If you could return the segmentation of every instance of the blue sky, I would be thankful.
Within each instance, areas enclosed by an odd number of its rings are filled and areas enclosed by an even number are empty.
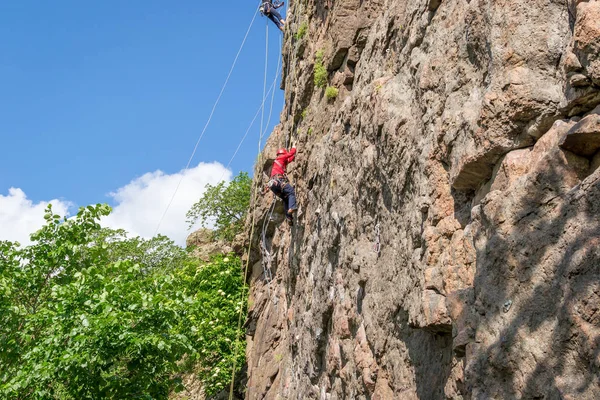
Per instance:
[[[256,9],[258,1],[217,2],[182,0],[175,2],[147,0],[88,2],[70,0],[42,1],[19,0],[0,2],[0,134],[3,151],[0,160],[0,195],[6,195],[10,187],[20,188],[33,203],[61,199],[79,205],[101,202],[115,202],[107,194],[125,186],[136,178],[157,170],[170,174],[178,172],[187,162]],[[258,15],[232,77],[192,164],[216,161],[226,165],[261,102],[263,85],[266,19]],[[259,127],[257,123],[231,167],[233,172],[250,171],[255,158]],[[280,34],[269,21],[269,84],[274,77],[279,52]],[[271,126],[277,123],[284,96],[278,82]]]

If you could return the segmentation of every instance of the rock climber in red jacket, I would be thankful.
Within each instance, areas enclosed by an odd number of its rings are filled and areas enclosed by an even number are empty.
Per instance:
[[[294,187],[290,184],[286,173],[287,165],[295,159],[296,147],[293,145],[289,152],[284,148],[279,149],[271,171],[271,178],[268,184],[268,186],[272,192],[283,200],[286,213],[286,217],[288,224],[293,225],[293,213],[297,211],[297,205]]]

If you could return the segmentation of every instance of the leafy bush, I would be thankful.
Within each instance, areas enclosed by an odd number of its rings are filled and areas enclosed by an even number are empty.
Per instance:
[[[127,232],[121,229],[117,230],[103,228],[92,236],[92,240],[96,242],[106,242],[109,261],[114,262],[127,260],[143,266],[147,270],[169,270],[180,267],[188,258],[188,253],[181,247],[174,245],[173,241],[165,236],[159,235],[151,239],[144,239],[139,237],[127,238]]]
[[[336,98],[337,97],[339,92],[338,89],[332,86],[328,86],[326,89],[325,93],[326,97],[328,100],[332,100]]]
[[[316,59],[322,62],[324,57],[324,49],[319,49],[316,53]]]
[[[213,222],[215,226],[215,233],[216,237],[230,241],[239,233],[243,230],[243,226],[246,214],[249,207],[251,186],[252,181],[246,172],[241,172],[228,184],[224,181],[214,186],[207,184],[205,192],[201,199],[193,205],[186,215],[189,226],[194,225],[200,218],[202,226],[207,227]]]
[[[324,88],[327,84],[328,73],[323,63],[324,52],[323,50],[319,50],[316,55],[314,67],[314,85],[320,88]]]
[[[229,368],[233,358],[244,360],[243,342],[236,343],[241,291],[245,291],[239,259],[220,257],[205,266],[186,255],[185,251],[163,237],[150,240],[123,238],[123,232],[102,229],[97,221],[111,212],[107,204],[81,208],[75,218],[62,219],[47,209],[45,226],[32,236],[33,245],[25,247],[9,242],[0,242],[0,399],[126,399],[142,398],[166,399],[170,391],[183,389],[179,375],[196,365],[207,394],[211,395],[225,388],[230,378]]]
[[[188,354],[198,367],[198,375],[203,384],[204,391],[209,397],[227,388],[231,378],[231,368],[235,357],[238,368],[245,363],[245,346],[244,333],[238,337],[237,326],[240,307],[246,308],[245,301],[240,303],[242,293],[245,289],[241,269],[241,260],[237,257],[216,256],[206,265],[189,264],[175,275],[188,291],[188,295],[192,296],[182,310],[183,316],[181,323],[188,325],[187,333],[191,342],[196,344],[194,352]]]
[[[305,21],[303,22],[302,22],[298,29],[299,30],[295,33],[295,37],[298,41],[299,40],[303,39],[306,34],[308,30],[308,23],[309,22]]]

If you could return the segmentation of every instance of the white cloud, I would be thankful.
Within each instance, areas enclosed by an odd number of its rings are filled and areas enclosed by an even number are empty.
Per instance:
[[[181,182],[176,194],[161,224],[158,232],[169,237],[182,246],[188,233],[185,215],[190,208],[201,196],[207,183],[214,185],[222,179],[229,181],[232,177],[231,171],[227,170],[223,165],[216,163],[200,163],[197,167],[169,175],[159,171],[147,173],[110,194],[115,203],[113,213],[102,221],[103,226],[126,229],[133,236],[137,235],[148,238],[153,237],[158,224],[170,201],[177,186]]]
[[[184,245],[188,233],[185,214],[204,192],[205,185],[209,183],[213,185],[223,179],[229,181],[232,177],[232,173],[219,163],[201,163],[194,168],[169,175],[159,171],[147,173],[108,195],[113,198],[113,213],[102,220],[102,226],[125,229],[132,236],[152,237],[180,181],[176,195],[163,219],[158,232],[169,237],[178,244]],[[29,235],[39,229],[45,222],[43,218],[45,208],[52,202],[54,214],[67,215],[73,204],[67,201],[55,200],[33,203],[20,188],[10,188],[7,196],[0,195],[0,240],[18,241],[23,244],[30,244]],[[100,204],[105,199],[99,199]]]
[[[69,209],[72,205],[71,202],[59,200],[44,201],[36,203],[27,198],[26,194],[20,188],[10,188],[6,196],[0,194],[0,240],[18,241],[22,244],[26,244],[30,243],[29,236],[40,228],[44,223],[44,211],[49,203],[52,203],[54,213],[62,216],[67,215]]]

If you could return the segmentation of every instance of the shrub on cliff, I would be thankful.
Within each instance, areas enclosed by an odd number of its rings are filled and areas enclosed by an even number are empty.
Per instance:
[[[33,244],[23,247],[11,242],[0,242],[0,399],[109,399],[142,398],[166,399],[170,391],[183,388],[179,375],[194,366],[198,372],[207,394],[213,394],[225,388],[230,378],[231,360],[236,357],[240,366],[244,356],[243,345],[237,342],[237,323],[243,280],[239,258],[218,257],[206,266],[186,256],[185,251],[163,237],[149,241],[124,238],[122,232],[102,229],[97,221],[110,213],[110,206],[100,205],[81,209],[73,219],[62,219],[47,209],[45,226],[32,236]]]
[[[305,21],[301,23],[295,35],[296,40],[300,40],[304,38],[308,30],[308,23]]]
[[[314,85],[320,88],[324,88],[327,84],[327,80],[328,76],[327,70],[323,64],[324,52],[323,50],[319,50],[316,55],[314,67]]]
[[[327,99],[329,100],[333,100],[336,98],[337,98],[339,92],[338,89],[332,86],[328,86],[326,89],[325,94]]]

